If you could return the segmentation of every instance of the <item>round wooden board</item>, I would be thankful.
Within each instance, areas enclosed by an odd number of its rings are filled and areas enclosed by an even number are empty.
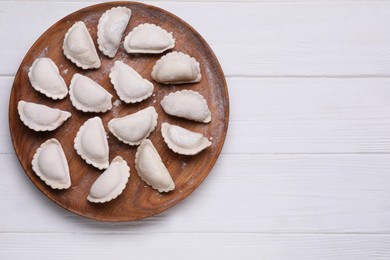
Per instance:
[[[15,78],[11,94],[9,108],[9,125],[15,151],[26,173],[33,183],[49,198],[62,207],[84,217],[102,221],[132,221],[155,215],[171,207],[181,201],[194,191],[207,176],[215,163],[221,151],[228,127],[229,113],[229,101],[225,77],[217,59],[207,43],[192,27],[171,13],[149,5],[131,2],[110,2],[87,7],[69,15],[52,26],[37,40],[26,55],[20,66]],[[119,155],[127,161],[131,169],[131,175],[127,186],[121,195],[113,201],[103,204],[92,204],[86,199],[92,184],[102,172],[86,163],[74,150],[73,141],[80,126],[88,119],[97,115],[100,116],[107,132],[107,124],[110,119],[127,115],[149,106],[154,106],[159,114],[158,125],[149,137],[160,154],[176,185],[175,191],[167,193],[160,193],[145,184],[137,175],[134,165],[134,158],[137,147],[132,147],[117,140],[112,134],[108,132],[110,152],[110,160]],[[97,24],[100,17],[105,11],[116,6],[126,6],[132,10],[132,16],[125,32],[125,36],[137,25],[143,23],[154,23],[173,33],[176,43],[174,50],[186,53],[198,60],[201,65],[202,79],[200,83],[166,86],[152,81],[150,74],[155,63],[162,55],[128,55],[121,45],[114,59],[109,59],[98,51],[102,64],[100,69],[85,71],[78,68],[63,56],[62,47],[63,39],[66,32],[76,21],[84,21],[96,45]],[[75,109],[72,105],[68,95],[64,100],[54,101],[39,93],[32,88],[27,75],[28,70],[37,57],[50,57],[57,65],[68,86],[74,73],[80,73],[93,79],[113,95],[113,102],[119,99],[109,80],[109,72],[116,60],[120,60],[131,66],[145,78],[154,83],[155,89],[152,97],[138,104],[117,104],[109,111],[103,114],[84,113]],[[36,149],[49,138],[57,138],[63,146],[68,161],[71,175],[72,185],[68,190],[54,190],[44,184],[32,171],[31,162]],[[212,114],[212,121],[208,124],[197,123],[169,116],[161,109],[160,102],[165,95],[182,89],[189,89],[200,92],[206,99]],[[69,111],[73,114],[61,127],[51,132],[35,132],[26,127],[20,120],[17,110],[17,105],[20,100],[30,101]],[[201,133],[210,138],[214,145],[195,156],[182,156],[174,153],[167,147],[162,138],[160,128],[162,122],[173,123]]]

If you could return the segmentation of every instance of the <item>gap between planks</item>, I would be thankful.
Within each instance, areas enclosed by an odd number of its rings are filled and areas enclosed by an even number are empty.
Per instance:
[[[316,4],[337,3],[344,4],[363,3],[372,4],[389,3],[390,1],[379,1],[357,0],[342,1],[334,0],[330,0],[326,1],[322,0],[307,1],[295,0],[239,0],[200,0],[196,1],[192,0],[177,0],[173,1],[170,1],[170,3],[214,3],[235,4],[239,4],[243,3],[244,4],[248,3],[267,4],[271,3],[274,4]],[[30,1],[26,0],[18,1],[0,0],[0,2],[7,3],[49,3],[47,2],[54,3],[90,3],[92,4],[97,3],[108,2],[121,1],[119,0],[100,1],[92,0],[68,1],[58,1],[54,0],[41,1],[43,0],[38,1],[32,0]],[[143,3],[161,3],[164,1],[158,0],[150,0],[146,1],[136,1]]]
[[[373,236],[390,236],[390,232],[247,232],[210,232],[206,231],[202,232],[184,232],[186,231],[178,232],[179,231],[171,232],[165,232],[157,231],[159,232],[148,231],[144,232],[140,231],[128,231],[106,232],[98,231],[94,232],[88,231],[83,231],[77,232],[71,231],[67,232],[51,231],[44,232],[40,231],[31,231],[27,232],[23,231],[15,231],[11,232],[7,231],[0,231],[0,233],[5,235],[9,234],[13,235],[14,234],[18,235],[33,234],[81,234],[94,235],[98,234],[105,235],[133,234],[143,235],[146,234],[180,234],[219,235],[267,235],[271,236],[276,235],[286,235],[297,236],[301,235],[304,236],[308,235],[329,236],[364,236],[368,237]],[[95,222],[92,220],[87,220],[90,222]]]

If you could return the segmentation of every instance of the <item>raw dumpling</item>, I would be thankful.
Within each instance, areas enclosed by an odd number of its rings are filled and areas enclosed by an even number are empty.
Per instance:
[[[64,80],[60,74],[58,68],[54,62],[49,58],[37,58],[33,63],[28,72],[29,79],[33,88],[46,96],[55,100],[59,99],[63,99],[68,93],[68,89]]]
[[[130,168],[122,157],[116,156],[109,166],[97,179],[93,184],[87,197],[88,201],[95,203],[102,203],[110,201],[118,197],[122,192],[125,188],[127,183],[130,176]]]
[[[100,49],[107,57],[113,58],[117,52],[121,40],[128,23],[131,16],[131,9],[124,7],[114,7],[103,14],[99,20],[97,36],[97,41]]]
[[[168,84],[175,84],[190,83],[199,82],[201,79],[200,64],[193,58],[188,55],[181,52],[170,52],[164,56],[159,59],[154,66],[151,75],[154,80],[161,83]]]
[[[165,96],[161,102],[162,107],[166,113],[175,116],[180,117],[199,122],[207,123],[211,121],[211,113],[209,109],[206,101],[202,95],[197,92],[189,90],[182,90]]]
[[[206,148],[211,146],[211,142],[200,133],[194,132],[176,125],[172,125],[168,123],[163,123],[162,125],[161,132],[164,140],[170,149],[175,152],[179,154],[186,155],[193,155],[197,154]]]
[[[146,24],[141,24],[134,28],[125,38],[124,47],[127,53],[147,53],[156,54],[161,53],[169,49],[172,49],[175,45],[175,40],[172,35],[172,33],[170,33],[158,26],[154,24],[144,23]]]
[[[167,169],[163,163],[160,156],[152,143],[149,139],[145,139],[138,148],[135,157],[135,166],[138,174],[144,182],[156,189],[160,192],[168,192],[174,189],[175,185]]]
[[[79,67],[83,69],[87,69],[98,68],[101,66],[101,63],[96,50],[94,43],[90,34],[86,26],[83,21],[78,21],[69,29],[65,35],[63,46],[64,55]]]
[[[72,103],[75,108],[84,112],[105,112],[113,107],[111,101],[112,95],[101,86],[91,79],[87,77],[77,73],[75,73],[71,81],[70,88],[70,98]]]
[[[105,169],[109,166],[109,150],[108,143],[105,130],[104,129],[102,121],[99,117],[93,117],[95,118],[88,119],[80,128],[74,140],[74,147],[76,151],[87,163],[92,165],[100,170]]]
[[[56,139],[52,138],[40,145],[35,154],[32,161],[32,168],[36,175],[42,180],[49,186],[54,189],[66,189],[71,186],[71,182],[68,164],[67,160],[62,147],[60,143]]]
[[[154,107],[148,107],[133,114],[120,118],[115,118],[109,121],[108,126],[109,130],[121,141],[127,144],[132,145],[138,145],[145,139],[146,139],[155,128],[157,124],[158,115]]]
[[[28,127],[33,130],[38,131],[50,131],[54,130],[64,123],[71,115],[69,112],[39,104],[33,103],[34,102],[18,101],[18,111],[21,121]]]
[[[127,103],[134,103],[139,102],[146,99],[152,95],[154,87],[152,83],[147,80],[142,78],[136,71],[129,66],[124,63],[120,61],[116,61],[114,67],[113,67],[109,76],[114,87],[120,99]]]

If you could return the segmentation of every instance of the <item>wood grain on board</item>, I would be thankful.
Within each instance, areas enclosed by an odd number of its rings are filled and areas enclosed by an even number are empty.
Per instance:
[[[176,204],[188,196],[207,176],[217,159],[222,148],[227,130],[229,115],[229,103],[226,82],[221,68],[214,54],[206,42],[193,28],[177,17],[161,9],[139,3],[125,2],[113,2],[87,7],[69,15],[55,24],[39,38],[26,55],[16,75],[11,93],[9,108],[9,124],[15,151],[26,173],[34,184],[48,197],[61,206],[79,215],[101,221],[128,221],[140,219],[157,214]],[[100,69],[83,71],[66,59],[62,52],[62,44],[65,33],[76,21],[83,21],[87,26],[96,45],[96,29],[99,18],[107,10],[118,5],[130,7],[133,13],[125,34],[137,25],[143,23],[154,23],[173,33],[176,41],[175,51],[181,51],[195,58],[200,62],[203,79],[200,83],[166,86],[153,82],[155,86],[154,96],[140,103],[128,105],[123,102],[119,105],[114,105],[112,110],[103,114],[99,114],[106,129],[109,120],[116,117],[121,117],[138,111],[149,106],[154,106],[159,114],[158,125],[150,137],[175,181],[176,187],[174,191],[164,194],[159,193],[144,183],[135,172],[134,157],[137,147],[131,147],[122,143],[109,133],[110,161],[118,155],[122,156],[131,166],[131,176],[126,188],[121,196],[111,202],[103,204],[92,204],[86,200],[91,185],[102,172],[87,164],[76,153],[73,147],[73,140],[80,126],[88,119],[98,114],[84,113],[75,109],[71,104],[69,97],[61,101],[54,101],[35,91],[29,83],[27,72],[34,60],[39,57],[49,57],[56,63],[68,86],[74,73],[80,73],[93,79],[113,95],[113,101],[119,100],[109,80],[108,74],[115,61],[120,60],[131,66],[145,78],[152,81],[150,74],[154,64],[162,55],[128,55],[121,45],[114,59],[110,59],[99,53],[102,63]],[[34,173],[31,168],[31,160],[37,148],[49,138],[57,138],[62,145],[69,163],[72,185],[68,190],[53,190],[45,185]],[[206,99],[212,114],[212,121],[208,124],[196,123],[166,115],[160,106],[160,102],[165,95],[183,89],[189,89],[200,92]],[[37,133],[29,129],[20,121],[16,107],[19,100],[39,103],[71,112],[73,116],[54,132]],[[162,139],[160,129],[161,123],[167,121],[204,134],[212,140],[212,147],[193,157],[178,155],[169,150]]]

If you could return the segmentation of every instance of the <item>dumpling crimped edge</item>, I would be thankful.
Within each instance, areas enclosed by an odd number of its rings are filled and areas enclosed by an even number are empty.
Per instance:
[[[162,161],[161,157],[151,141],[149,139],[145,139],[141,142],[140,146],[137,149],[137,151],[135,155],[135,165],[136,171],[138,175],[146,184],[150,186],[154,189],[158,190],[160,192],[167,192],[171,191],[175,189],[175,184],[168,170],[167,170],[170,177],[173,183],[173,187],[170,187],[166,189],[157,189],[155,188],[139,174],[138,163],[139,154],[143,148],[144,145],[147,145],[143,143],[150,142],[151,144],[151,146],[157,154],[160,159],[160,161],[164,166],[166,168],[165,164]]]
[[[201,81],[202,77],[201,73],[200,64],[195,58],[185,53],[177,51],[172,51],[174,52],[170,52],[163,56],[158,60],[156,62],[152,69],[151,76],[154,80],[163,84],[178,84],[195,83]],[[156,70],[157,70],[159,66],[161,66],[165,59],[170,59],[168,58],[172,55],[176,55],[178,54],[183,55],[196,65],[199,72],[196,79],[195,79],[191,81],[186,81],[180,82],[182,81],[176,82],[161,82],[157,80],[156,79]]]
[[[210,114],[205,120],[201,121],[203,123],[207,123],[211,122],[211,116],[211,112],[208,106],[207,102],[203,95],[196,91],[184,89],[179,91],[173,92],[165,96],[164,97],[161,101],[161,106],[162,106],[164,111],[168,114],[170,115],[172,114],[167,113],[165,109],[165,105],[163,105],[167,102],[166,99],[167,97],[176,95],[180,93],[185,93],[190,92],[195,94],[199,97],[200,97],[202,101],[206,106],[209,112],[210,112],[209,115]],[[197,122],[200,122],[192,119],[186,119],[189,120]],[[173,115],[172,116],[178,117],[180,116]],[[181,117],[179,118],[184,118],[182,117]]]
[[[77,73],[75,73],[72,78],[69,87],[69,96],[72,104],[77,110],[88,113],[104,113],[112,109],[112,100],[111,102],[112,97],[111,93],[110,93],[104,88],[99,84],[90,78],[84,75]],[[79,77],[86,77],[93,81],[106,91],[109,95],[111,106],[104,109],[93,110],[83,105],[84,106],[80,106],[81,103],[73,96],[73,90],[75,82]]]
[[[77,21],[69,28],[64,37],[63,46],[62,45],[63,52],[67,59],[68,59],[73,62],[76,66],[81,68],[85,70],[90,69],[94,69],[100,68],[101,64],[101,62],[97,52],[96,47],[93,41],[92,37],[89,32],[88,29],[83,21]],[[97,62],[94,62],[96,63],[92,65],[88,65],[82,64],[76,59],[71,56],[67,51],[65,45],[65,41],[68,37],[71,32],[73,31],[73,27],[75,27],[75,25],[80,23],[82,24],[81,26],[85,27],[86,30],[89,35],[89,37],[87,37],[90,44],[93,48],[94,50],[94,54],[96,54],[97,58]]]
[[[98,47],[101,52],[105,55],[110,58],[114,58],[117,52],[120,45],[120,42],[119,44],[114,54],[115,55],[110,55],[110,54],[107,49],[103,46],[105,44],[103,43],[104,37],[103,32],[104,30],[102,22],[101,24],[102,18],[103,18],[108,15],[114,10],[125,10],[127,13],[129,10],[129,19],[130,20],[132,13],[131,9],[123,6],[118,6],[114,7],[105,11],[99,19],[98,23],[97,38]],[[127,26],[128,26],[129,20],[127,23],[124,31],[125,31]],[[123,33],[122,36],[121,38],[123,38]]]
[[[39,169],[37,160],[40,153],[48,143],[52,142],[56,143],[60,147],[65,158],[67,165],[68,163],[66,157],[63,150],[62,146],[57,139],[53,138],[47,140],[39,146],[34,155],[32,161],[32,168],[35,173],[41,180],[45,182],[45,184],[49,186],[54,189],[68,189],[71,185],[71,180],[69,175],[69,182],[67,183],[62,185],[53,183],[42,175]],[[69,167],[68,170],[69,172]]]
[[[172,32],[169,32],[161,27],[155,24],[147,23],[142,23],[133,28],[131,32],[125,37],[124,44],[124,48],[127,53],[136,53],[155,54],[159,54],[164,52],[175,47],[175,39],[172,34]],[[130,48],[129,49],[128,42],[135,33],[144,28],[145,27],[154,27],[165,32],[168,36],[170,39],[171,44],[168,46],[166,48],[154,51],[150,50],[140,49],[134,50]]]
[[[180,126],[171,124],[164,122],[161,126],[161,133],[164,140],[164,141],[170,149],[174,152],[178,154],[185,155],[195,155],[199,153],[208,147],[210,147],[212,144],[203,134],[196,132],[190,130]],[[171,138],[169,138],[168,133],[168,131],[170,127],[179,127],[191,132],[195,134],[200,134],[206,142],[203,142],[202,146],[200,148],[196,149],[189,150],[176,145],[174,142],[171,142]]]
[[[117,187],[116,187],[115,191],[121,191],[108,199],[107,198],[103,199],[96,199],[90,196],[90,193],[87,197],[87,200],[94,203],[103,203],[108,202],[115,199],[120,195],[122,194],[124,189],[125,189],[128,182],[131,174],[131,170],[126,161],[120,156],[116,156],[112,161],[110,165],[109,166],[116,161],[120,160],[124,162],[124,164],[122,164],[125,168],[127,170],[125,170],[127,174],[126,175],[125,182],[120,183],[121,185]],[[99,176],[92,185],[93,185],[100,176]],[[109,168],[108,166],[107,170]],[[104,174],[104,173],[105,172],[101,173]]]
[[[20,100],[17,107],[18,113],[21,120],[24,124],[24,125],[33,130],[38,132],[43,131],[52,131],[56,129],[62,125],[67,119],[71,117],[71,113],[67,111],[61,110],[57,108],[52,108],[45,105],[32,102],[28,102],[23,100]],[[24,111],[22,111],[25,103],[31,103],[39,105],[45,106],[51,109],[60,110],[61,115],[59,120],[58,120],[53,124],[49,126],[43,126],[40,128],[30,125],[25,115]]]
[[[116,77],[113,75],[115,71],[117,65],[116,65],[118,61],[116,61],[109,74],[110,81],[114,88],[119,98],[123,101],[128,104],[131,103],[137,103],[147,99],[153,95],[154,87],[153,83],[149,81],[144,78],[136,71],[127,64],[123,62],[122,62],[125,66],[129,66],[132,69],[144,80],[148,81],[151,85],[152,88],[150,92],[149,92],[145,95],[137,99],[131,99],[133,100],[127,99],[126,99],[119,94],[122,91],[117,87],[119,86],[119,82],[116,81]],[[118,66],[123,66],[122,64]]]
[[[94,162],[82,153],[82,150],[80,146],[79,148],[79,144],[81,140],[81,135],[84,130],[86,124],[89,120],[97,118],[100,120],[101,126],[103,128],[103,132],[105,136],[105,137],[107,141],[106,133],[102,122],[100,117],[96,116],[97,117],[90,118],[85,121],[80,127],[78,131],[74,140],[74,148],[79,156],[84,160],[86,161],[86,163],[91,165],[101,170],[106,169],[107,169],[109,165],[109,161],[108,161],[105,163],[98,163]],[[108,140],[107,142],[107,147],[108,145]],[[108,153],[109,151],[109,146],[108,148]]]
[[[128,116],[132,115],[150,108],[153,108],[153,123],[148,134],[148,135],[144,138],[138,142],[130,142],[125,140],[115,133],[115,130],[114,132],[110,123],[113,120],[119,120],[123,118],[124,117],[119,118],[113,118],[109,121],[108,126],[109,129],[112,134],[119,140],[126,144],[128,144],[132,146],[135,146],[141,144],[143,140],[144,140],[150,136],[150,135],[155,129],[157,125],[158,121],[158,114],[153,106],[150,106],[142,110],[140,110],[132,114],[126,115]],[[125,117],[127,116],[123,116]]]
[[[33,88],[33,89],[46,96],[54,100],[59,100],[63,99],[67,96],[69,91],[66,83],[64,79],[61,75],[59,71],[58,67],[52,59],[48,57],[43,57],[41,58],[39,58],[35,59],[28,71],[28,75],[31,85]],[[32,80],[33,76],[32,73],[39,60],[43,58],[46,58],[49,59],[53,66],[55,70],[58,74],[64,84],[64,85],[66,88],[66,93],[65,93],[62,95],[53,95],[43,89],[39,86],[36,85],[34,81],[34,84]]]

